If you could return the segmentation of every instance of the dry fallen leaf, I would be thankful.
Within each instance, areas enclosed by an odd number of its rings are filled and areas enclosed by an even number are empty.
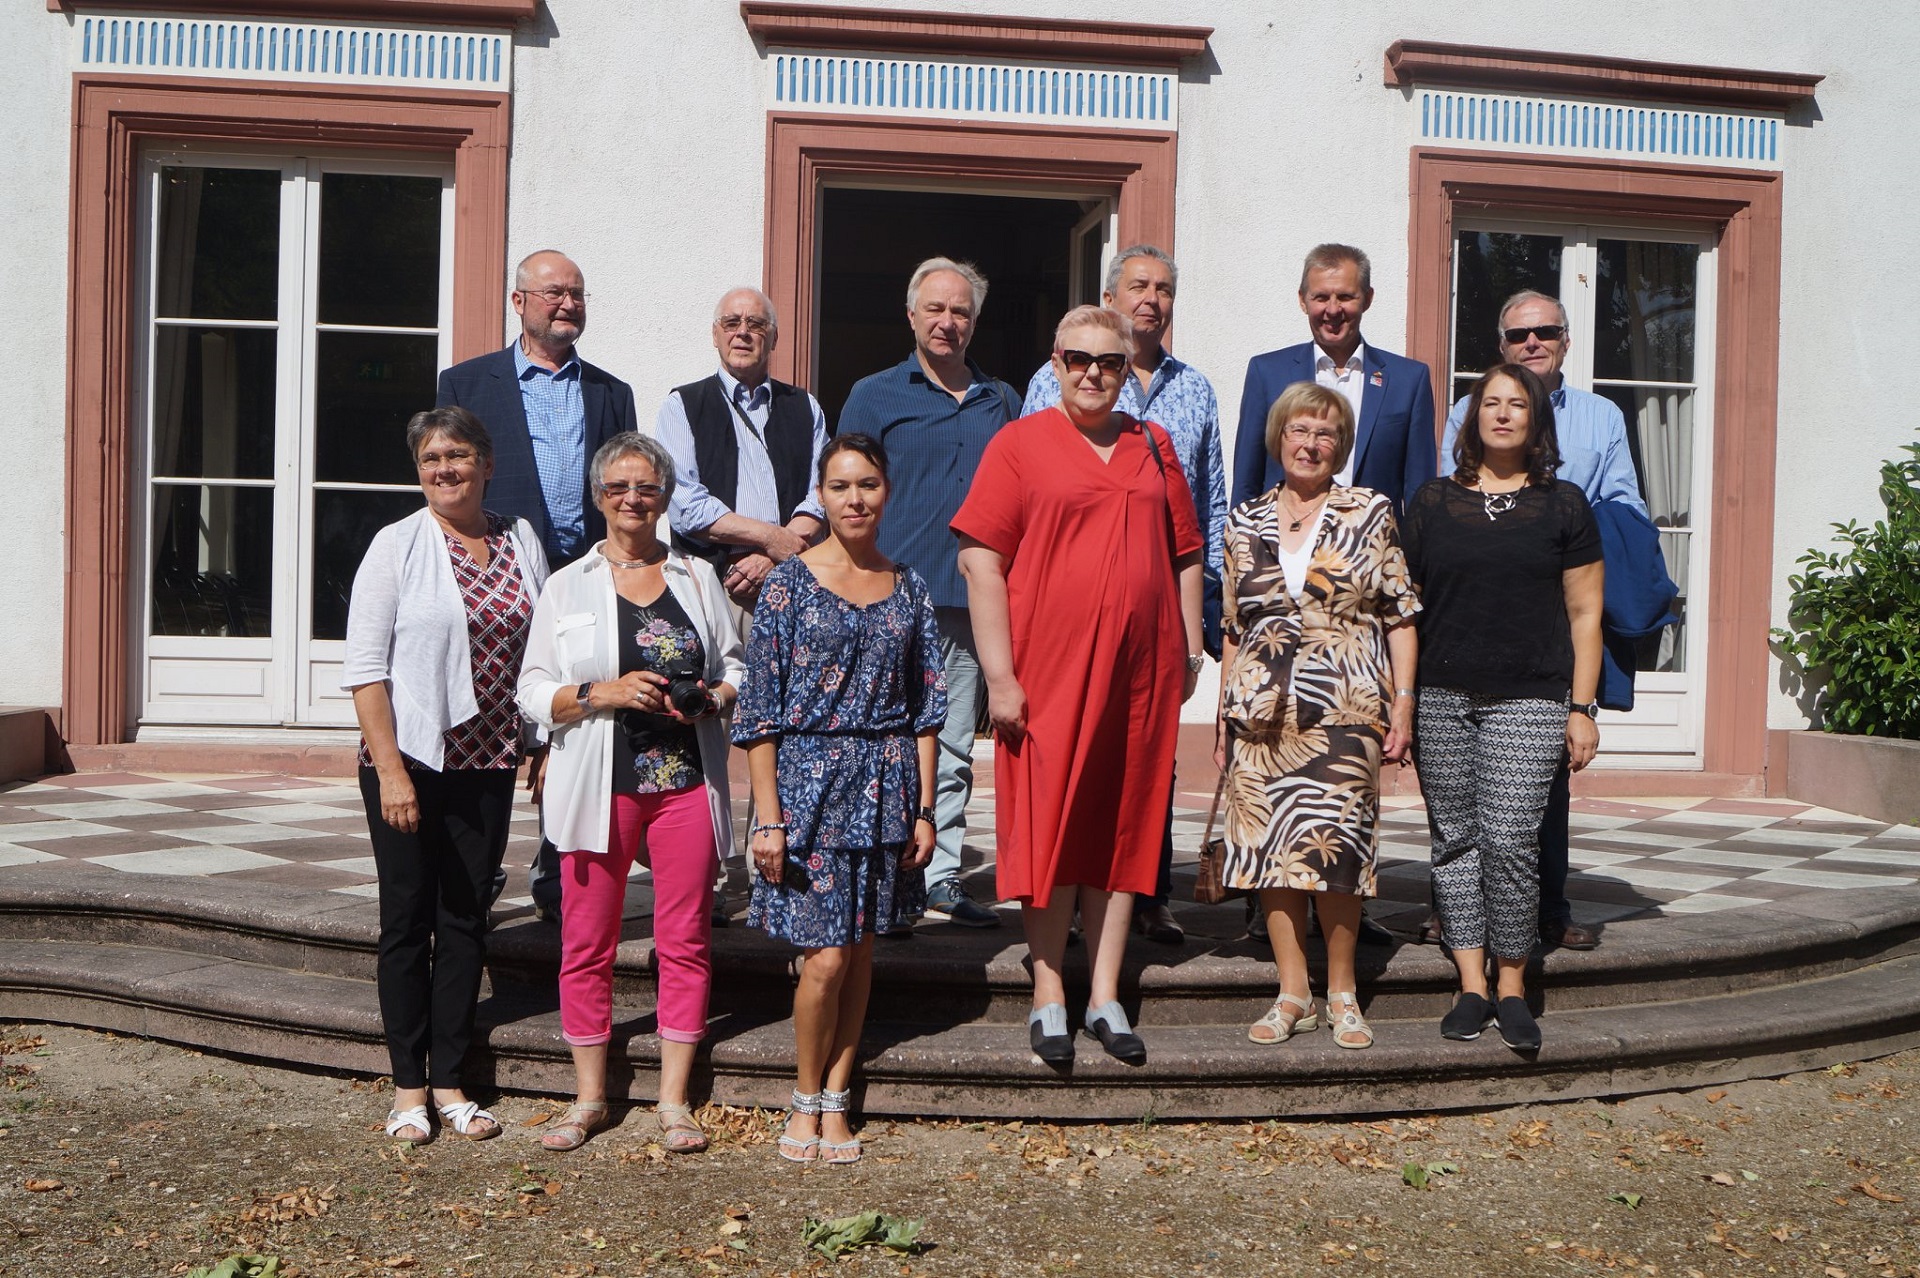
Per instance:
[[[1879,1187],[1877,1183],[1877,1177],[1872,1177],[1855,1184],[1854,1189],[1877,1201],[1889,1203],[1901,1203],[1906,1200],[1903,1196],[1891,1193]]]
[[[1722,1100],[1729,1094],[1727,1090],[1723,1089],[1719,1089],[1706,1094],[1706,1098],[1709,1103],[1717,1103]]]
[[[530,1128],[542,1125],[551,1121],[556,1115],[554,1111],[543,1111],[534,1114],[522,1121],[521,1126]]]
[[[57,1190],[63,1187],[63,1182],[58,1179],[50,1178],[27,1179],[23,1186],[30,1192],[45,1192]]]
[[[1713,1183],[1725,1186],[1731,1186],[1737,1183],[1735,1177],[1725,1172],[1716,1172],[1709,1174],[1704,1174],[1703,1178]]]
[[[747,1227],[743,1220],[735,1218],[727,1220],[719,1226],[719,1234],[724,1237],[736,1235],[742,1233]]]
[[[750,1218],[751,1211],[750,1204],[743,1203],[729,1206],[725,1210],[725,1214],[728,1218],[736,1220],[746,1220]]]

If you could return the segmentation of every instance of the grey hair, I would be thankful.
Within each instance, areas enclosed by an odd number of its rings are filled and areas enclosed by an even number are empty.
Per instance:
[[[579,266],[562,251],[549,248],[535,251],[526,255],[515,267],[515,291],[524,292],[528,283],[529,263],[535,258],[546,255],[556,256],[574,265],[577,271]]]
[[[482,461],[491,460],[494,454],[493,445],[489,432],[477,416],[461,406],[443,406],[420,411],[409,420],[406,429],[406,443],[410,457],[417,461],[422,447],[435,435],[444,434],[452,441],[469,446]]]
[[[595,453],[589,466],[589,476],[592,487],[596,493],[602,489],[604,474],[609,466],[627,457],[640,457],[651,464],[666,498],[670,499],[676,486],[674,463],[668,450],[653,437],[629,430],[610,437]]]
[[[727,289],[716,303],[714,308],[713,319],[716,323],[720,320],[724,303],[728,297],[736,293],[745,292],[752,294],[764,309],[769,322],[770,329],[777,332],[779,326],[776,310],[771,300],[765,292],[755,286],[741,285]]]
[[[906,294],[906,303],[909,311],[916,309],[919,289],[926,278],[936,272],[949,271],[960,275],[968,284],[971,290],[974,315],[976,320],[983,308],[988,289],[988,281],[971,262],[958,261],[945,257],[933,257],[921,262],[911,275]]]
[[[1170,275],[1170,290],[1177,295],[1178,268],[1173,258],[1163,250],[1153,245],[1139,244],[1124,249],[1114,257],[1107,270],[1104,289],[1107,294],[1115,293],[1126,263],[1134,258],[1147,257],[1158,261],[1167,267]]]
[[[1560,299],[1534,289],[1526,289],[1515,293],[1505,300],[1499,310],[1495,327],[1496,337],[1500,337],[1505,327],[1505,320],[1509,311],[1522,303],[1530,301],[1543,301],[1552,304],[1558,311],[1561,325],[1564,329],[1570,325],[1568,313],[1564,304]]]
[[[1303,267],[1298,292],[1304,296],[1308,288],[1308,277],[1314,270],[1323,270],[1350,263],[1358,268],[1360,288],[1363,292],[1372,291],[1370,258],[1361,250],[1348,245],[1330,242],[1317,245],[1307,254]]]

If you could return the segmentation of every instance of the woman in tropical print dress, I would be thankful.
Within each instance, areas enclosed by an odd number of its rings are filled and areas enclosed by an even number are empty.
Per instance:
[[[1286,470],[1282,484],[1233,510],[1228,520],[1225,550],[1225,649],[1217,758],[1226,772],[1226,886],[1257,891],[1278,966],[1280,994],[1247,1034],[1256,1043],[1276,1043],[1317,1026],[1303,944],[1309,893],[1320,918],[1328,960],[1327,1013],[1338,1047],[1365,1048],[1374,1040],[1357,1003],[1354,948],[1363,900],[1374,895],[1379,765],[1406,758],[1412,735],[1417,644],[1412,619],[1419,609],[1386,495],[1333,483],[1354,447],[1354,418],[1348,402],[1339,392],[1304,381],[1286,389],[1267,415],[1266,444]]]

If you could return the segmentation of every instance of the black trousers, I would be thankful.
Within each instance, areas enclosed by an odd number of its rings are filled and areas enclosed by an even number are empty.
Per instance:
[[[1563,755],[1551,785],[1539,833],[1539,876],[1540,884],[1539,917],[1542,924],[1563,925],[1571,921],[1570,905],[1566,897],[1566,884],[1570,867],[1570,769],[1567,758]]]
[[[485,933],[492,881],[504,854],[517,773],[512,769],[439,772],[410,767],[420,813],[419,828],[410,834],[395,829],[381,817],[379,779],[374,769],[363,767],[358,771],[378,877],[380,918],[377,978],[379,1000],[395,1088],[460,1088],[462,1066],[470,1044],[485,955]]]

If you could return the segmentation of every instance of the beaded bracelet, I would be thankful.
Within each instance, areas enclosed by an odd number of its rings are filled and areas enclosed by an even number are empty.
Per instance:
[[[762,832],[775,830],[785,833],[789,827],[783,822],[754,824],[749,831],[750,837]]]

